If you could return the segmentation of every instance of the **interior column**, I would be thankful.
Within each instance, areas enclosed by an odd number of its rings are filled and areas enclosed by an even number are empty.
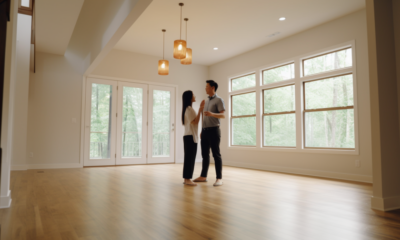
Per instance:
[[[371,204],[373,209],[384,211],[388,211],[400,208],[400,143],[399,100],[400,92],[398,86],[397,66],[400,61],[398,53],[396,63],[396,43],[398,49],[400,39],[396,39],[399,30],[398,19],[399,11],[394,7],[399,7],[398,0],[366,0],[368,37],[369,66],[370,82],[371,114],[372,146],[373,168],[373,194]]]

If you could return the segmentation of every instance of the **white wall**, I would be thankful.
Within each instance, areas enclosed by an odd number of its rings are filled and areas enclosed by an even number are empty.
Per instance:
[[[278,171],[354,180],[372,182],[371,136],[369,84],[366,15],[365,9],[316,27],[257,49],[213,65],[209,69],[209,77],[219,83],[218,94],[228,102],[228,77],[260,67],[333,46],[354,40],[356,44],[357,81],[359,128],[359,143],[360,155],[352,155],[308,153],[296,153],[269,151],[241,150],[233,150],[228,147],[228,119],[222,120],[221,128],[222,134],[221,148],[222,158],[225,165],[230,165]],[[355,159],[361,160],[361,168],[355,168]]]
[[[22,165],[26,164],[26,158],[25,151],[26,153],[27,133],[28,111],[28,97],[29,89],[30,67],[31,31],[31,25],[32,17],[24,14],[18,14],[17,35],[17,47],[16,51],[17,55],[17,72],[15,86],[14,105],[14,113],[13,140],[12,165]]]
[[[11,159],[12,151],[13,119],[14,99],[9,96],[13,96],[15,88],[16,70],[16,49],[18,14],[18,5],[15,1],[11,1],[10,12],[10,20],[7,24],[7,32],[4,77],[3,106],[1,140],[2,155],[1,166],[0,203],[0,208],[6,208],[10,206],[11,202],[10,179]]]
[[[14,169],[72,167],[80,167],[79,161],[80,139],[80,126],[79,122],[81,114],[81,97],[83,73],[80,62],[68,53],[64,56],[44,53],[37,53],[36,60],[36,73],[31,73],[29,97],[27,151],[23,153],[27,160],[28,166],[14,166]],[[73,118],[77,119],[76,123],[71,122]],[[33,158],[29,155],[33,152]]]
[[[178,89],[177,94],[178,98],[176,112],[177,112],[176,121],[176,138],[177,148],[176,156],[177,162],[183,162],[183,127],[180,122],[180,118],[182,105],[182,93],[187,90],[192,90],[197,97],[197,101],[193,106],[197,112],[201,100],[206,98],[205,89],[205,82],[208,78],[208,67],[199,65],[181,65],[179,60],[169,60],[170,64],[170,72],[168,76],[162,76],[158,75],[158,62],[159,58],[151,56],[133,53],[117,50],[112,50],[106,57],[97,67],[92,74],[94,75],[144,81],[178,85]],[[197,159],[201,160],[201,153],[199,149],[198,152]]]

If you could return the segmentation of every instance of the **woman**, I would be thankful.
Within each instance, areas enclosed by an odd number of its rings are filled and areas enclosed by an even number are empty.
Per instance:
[[[196,101],[195,97],[192,91],[189,90],[184,92],[182,96],[183,107],[182,108],[182,123],[185,127],[184,138],[184,163],[183,172],[184,184],[191,186],[195,186],[198,185],[191,180],[193,174],[196,156],[197,152],[198,132],[198,125],[200,118],[200,116],[203,110],[205,102],[204,100],[201,102],[198,115],[192,107],[192,103]]]

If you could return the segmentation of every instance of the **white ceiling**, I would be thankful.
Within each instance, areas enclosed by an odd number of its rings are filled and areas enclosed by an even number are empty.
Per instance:
[[[77,20],[83,4],[84,0],[41,0],[35,1],[36,35],[36,51],[64,55],[75,27]]]
[[[365,7],[365,0],[228,0],[154,0],[151,4],[114,48],[116,49],[162,57],[162,29],[166,29],[165,58],[173,60],[173,41],[179,38],[179,24],[180,12],[179,1],[184,3],[182,18],[189,17],[188,28],[188,47],[193,48],[193,64],[210,65],[259,47],[340,17],[361,9]],[[279,17],[286,17],[286,21],[279,21]],[[271,37],[268,36],[277,32],[281,33]],[[186,39],[182,31],[182,38]],[[186,25],[183,21],[183,30]],[[212,49],[218,47],[217,51]]]

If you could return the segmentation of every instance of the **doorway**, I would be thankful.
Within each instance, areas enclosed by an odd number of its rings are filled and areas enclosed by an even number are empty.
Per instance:
[[[175,108],[175,88],[139,83],[88,78],[86,88],[85,136],[84,161],[84,166],[98,166],[144,164],[153,163],[173,163],[175,157],[174,153],[175,145],[175,124],[174,120]]]

